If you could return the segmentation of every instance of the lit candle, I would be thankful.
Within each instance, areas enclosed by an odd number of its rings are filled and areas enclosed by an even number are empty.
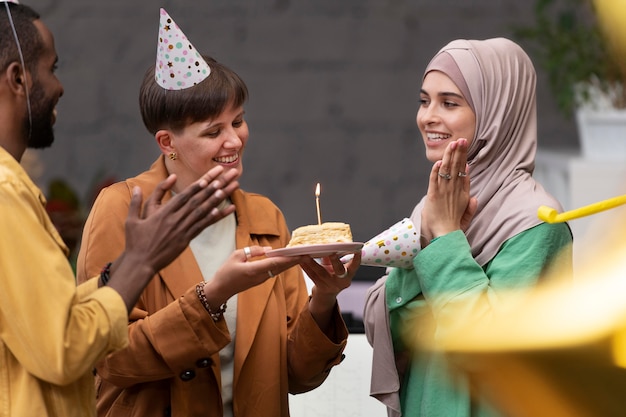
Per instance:
[[[320,192],[320,185],[318,182],[316,188],[315,192],[316,202],[317,213],[318,225],[322,225],[321,221],[320,204],[319,200]]]

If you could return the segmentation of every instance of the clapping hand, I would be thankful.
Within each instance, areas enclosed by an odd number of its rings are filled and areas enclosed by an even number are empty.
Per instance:
[[[470,175],[467,157],[468,143],[466,139],[459,139],[448,144],[442,160],[438,161],[434,164],[429,177],[429,185],[421,220],[421,233],[429,241],[436,237],[446,234],[455,230],[466,230],[476,212],[477,202],[476,198],[470,197]]]
[[[142,208],[142,192],[138,186],[133,189],[127,218],[125,223],[126,235],[126,246],[119,258],[113,262],[110,272],[110,279],[107,285],[117,291],[123,298],[128,310],[132,309],[143,289],[154,275],[178,256],[188,245],[190,241],[209,225],[232,213],[236,209],[232,205],[219,209],[219,205],[239,187],[237,179],[239,175],[236,170],[224,171],[223,167],[219,166],[212,169],[195,182],[166,202],[162,202],[164,195],[174,186],[176,179],[175,175],[171,175],[159,184]]]

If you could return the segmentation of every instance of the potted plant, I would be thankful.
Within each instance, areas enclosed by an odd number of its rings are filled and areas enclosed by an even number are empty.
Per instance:
[[[626,159],[626,74],[612,50],[597,19],[595,7],[591,0],[536,0],[534,8],[535,23],[531,26],[517,27],[513,29],[514,36],[527,47],[529,54],[537,65],[545,71],[549,84],[559,108],[565,116],[570,117],[575,114],[583,157],[594,159]],[[603,145],[608,145],[608,155],[601,150]],[[596,131],[597,127],[603,131]]]

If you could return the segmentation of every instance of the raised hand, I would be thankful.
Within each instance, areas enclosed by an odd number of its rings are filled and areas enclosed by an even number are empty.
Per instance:
[[[159,184],[146,202],[140,217],[137,207],[139,196],[133,195],[126,224],[126,251],[137,249],[145,253],[156,272],[166,266],[182,252],[191,240],[207,227],[235,210],[234,206],[230,205],[222,209],[217,208],[238,186],[237,178],[239,174],[234,170],[224,171],[223,167],[219,166],[210,170],[202,177],[165,203],[161,203],[163,196],[175,184],[175,176],[171,176]]]
[[[467,162],[467,155],[468,143],[466,139],[458,139],[447,146],[442,160],[435,163],[430,173],[428,190],[422,215],[421,224],[421,233],[429,241],[434,238],[459,229],[466,230],[470,223],[476,210],[477,202],[475,198],[470,198],[470,185],[469,168]]]
[[[142,197],[141,191],[137,186],[133,191],[126,223],[126,246],[124,251],[111,267],[111,279],[107,285],[117,290],[131,309],[145,286],[156,272],[165,267],[185,249],[191,240],[209,225],[231,213],[236,209],[231,205],[221,209],[217,207],[239,186],[237,179],[239,174],[234,170],[224,171],[224,167],[218,166],[207,172],[204,176],[163,204],[162,199],[175,183],[176,177],[172,175],[160,183],[141,209]]]

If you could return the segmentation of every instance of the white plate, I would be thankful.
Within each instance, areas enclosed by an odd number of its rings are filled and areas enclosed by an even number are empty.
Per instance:
[[[313,257],[324,257],[333,254],[340,256],[350,253],[358,252],[363,247],[364,243],[360,242],[349,242],[347,243],[321,244],[309,245],[303,245],[286,248],[276,249],[267,252],[266,256],[270,257],[277,256],[290,256],[309,255]]]

